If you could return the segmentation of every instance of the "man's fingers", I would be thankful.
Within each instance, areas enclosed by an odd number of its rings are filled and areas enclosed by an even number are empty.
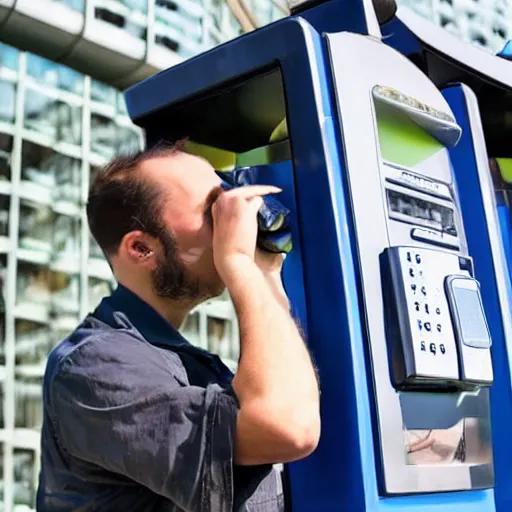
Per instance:
[[[220,211],[224,212],[233,211],[234,206],[236,210],[236,204],[239,208],[244,203],[249,206],[251,211],[257,212],[263,203],[263,196],[270,194],[280,193],[283,190],[275,186],[263,185],[249,185],[230,190],[222,193],[213,204],[211,209],[214,219]]]
[[[246,199],[251,199],[256,197],[265,195],[279,193],[283,190],[275,186],[265,185],[246,185],[248,186],[239,187],[225,192],[226,195],[234,196]]]
[[[249,200],[251,206],[255,214],[258,212],[263,203],[263,198],[259,195],[254,197]]]

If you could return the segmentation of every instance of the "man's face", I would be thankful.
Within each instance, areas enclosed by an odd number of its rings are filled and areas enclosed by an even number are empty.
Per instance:
[[[160,237],[161,252],[158,256],[157,265],[152,272],[152,278],[155,291],[159,296],[177,299],[204,299],[219,295],[224,289],[224,285],[215,268],[213,259],[212,242],[211,206],[221,191],[219,178],[210,164],[201,158],[184,153],[178,153],[171,156],[148,160],[141,167],[141,174],[154,182],[163,193],[163,204],[161,221],[164,232]]]

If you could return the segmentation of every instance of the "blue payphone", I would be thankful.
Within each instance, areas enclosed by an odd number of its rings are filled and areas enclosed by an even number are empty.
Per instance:
[[[497,510],[512,510],[512,497],[510,459],[512,451],[509,441],[509,426],[512,421],[512,307],[510,279],[512,270],[510,191],[512,180],[512,65],[510,61],[511,43],[509,42],[497,56],[478,48],[463,43],[450,34],[405,8],[400,8],[396,17],[382,29],[387,43],[398,49],[429,76],[443,92],[462,130],[462,138],[450,154],[459,193],[462,212],[467,227],[469,251],[474,258],[475,270],[482,282],[482,293],[493,342],[493,363],[496,379],[491,396],[496,486],[495,493]]]
[[[129,116],[145,130],[147,144],[187,137],[197,143],[235,155],[233,166],[258,165],[257,181],[278,184],[286,190],[283,198],[294,219],[294,248],[285,261],[284,283],[319,369],[322,392],[322,438],[315,454],[287,467],[287,503],[292,511],[373,511],[401,509],[428,512],[494,512],[494,476],[488,391],[495,376],[490,354],[491,332],[473,262],[449,153],[461,142],[463,131],[447,101],[432,81],[404,56],[381,41],[380,25],[386,16],[378,16],[366,2],[353,3],[332,0],[272,24],[165,71],[126,91]]]

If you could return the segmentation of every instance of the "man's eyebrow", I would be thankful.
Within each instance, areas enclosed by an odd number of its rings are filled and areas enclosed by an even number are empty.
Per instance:
[[[223,188],[219,185],[219,186],[214,187],[209,193],[205,201],[204,208],[204,214],[210,214],[212,206],[219,196],[224,192]]]

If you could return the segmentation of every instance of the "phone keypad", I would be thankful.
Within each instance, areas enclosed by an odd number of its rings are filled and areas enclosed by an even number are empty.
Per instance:
[[[422,258],[420,254],[412,250],[407,252],[406,259],[409,264],[409,277],[413,279],[410,285],[414,300],[414,310],[417,314],[416,318],[419,332],[421,331],[425,339],[420,341],[420,352],[428,352],[433,355],[446,355],[446,346],[442,343],[438,344],[437,336],[431,337],[429,333],[442,333],[442,325],[440,319],[434,323],[434,328],[430,318],[431,310],[435,311],[437,316],[441,316],[441,309],[440,305],[434,303],[432,308],[426,285],[423,280]]]
[[[410,368],[410,377],[416,375],[420,378],[458,379],[458,367],[457,352],[450,314],[444,288],[444,279],[446,275],[459,270],[457,256],[445,253],[440,251],[410,248],[400,248],[400,257],[409,318],[414,368]]]

